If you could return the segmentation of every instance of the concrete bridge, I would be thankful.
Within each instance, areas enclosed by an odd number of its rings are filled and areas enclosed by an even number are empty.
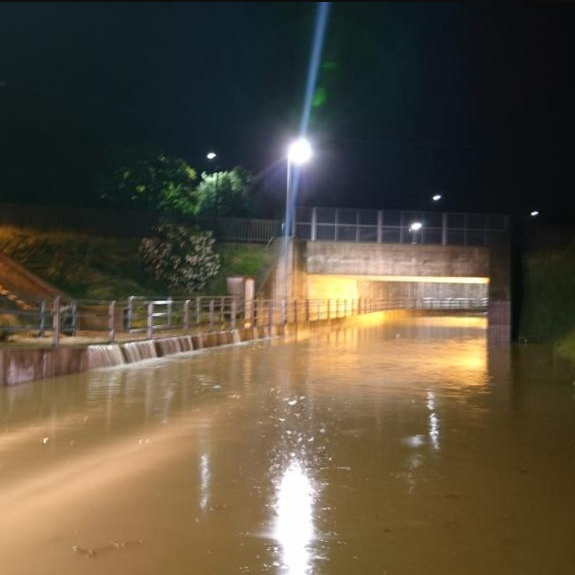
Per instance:
[[[367,298],[380,299],[445,300],[462,298],[487,301],[488,322],[491,336],[494,340],[509,341],[511,336],[511,306],[509,242],[506,217],[456,214],[465,225],[461,228],[449,224],[455,220],[451,214],[433,214],[433,218],[421,213],[399,212],[398,224],[386,225],[382,211],[371,217],[372,223],[361,223],[363,214],[356,210],[333,210],[334,216],[332,222],[319,223],[318,209],[311,209],[309,217],[296,220],[295,237],[286,241],[276,269],[267,286],[267,294],[275,299],[289,298],[306,299],[350,299]],[[412,221],[437,222],[439,226],[423,225],[416,236],[410,229]],[[346,212],[346,220],[342,224],[339,212]],[[476,227],[467,225],[472,220]]]

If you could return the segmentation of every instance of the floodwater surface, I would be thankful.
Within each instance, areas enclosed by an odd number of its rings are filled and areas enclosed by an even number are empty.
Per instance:
[[[379,326],[352,326],[333,332],[317,332],[294,341],[275,340],[208,351],[0,389],[0,574],[5,575],[181,575],[286,574],[373,575],[495,574],[572,575],[575,566],[575,376],[541,347],[488,346],[482,317],[420,317]]]

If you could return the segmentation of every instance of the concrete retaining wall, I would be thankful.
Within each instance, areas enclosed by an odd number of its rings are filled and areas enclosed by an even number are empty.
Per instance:
[[[437,276],[460,277],[489,277],[490,273],[489,247],[426,245],[380,244],[345,242],[306,242],[306,272],[312,274],[334,274],[384,276]]]
[[[0,349],[0,385],[11,385],[81,372],[107,366],[133,363],[135,358],[128,356],[124,349],[129,343],[118,344],[36,348],[12,348]],[[202,334],[159,339],[139,342],[143,345],[153,345],[157,358],[206,348],[233,344],[272,337],[285,335],[291,330],[286,326],[263,326]],[[187,344],[182,343],[183,338],[192,342]]]

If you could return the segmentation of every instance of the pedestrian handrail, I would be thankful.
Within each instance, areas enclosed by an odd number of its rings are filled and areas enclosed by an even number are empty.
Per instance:
[[[59,296],[51,300],[42,300],[34,310],[0,309],[0,331],[9,334],[21,333],[31,338],[51,338],[52,345],[60,345],[62,337],[82,336],[82,340],[96,343],[113,342],[119,337],[127,340],[136,339],[152,339],[168,332],[189,331],[212,332],[253,326],[307,323],[319,321],[327,321],[386,310],[457,311],[486,311],[488,303],[487,298],[384,298],[281,300],[257,299],[243,300],[234,296],[197,296],[186,298],[132,296],[125,299],[112,301],[94,300],[68,300]]]

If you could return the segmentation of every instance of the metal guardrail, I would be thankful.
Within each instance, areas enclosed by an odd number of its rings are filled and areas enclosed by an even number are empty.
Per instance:
[[[60,345],[63,336],[74,337],[83,343],[107,343],[122,339],[128,341],[161,337],[170,332],[210,332],[252,326],[304,323],[342,318],[380,311],[399,309],[453,311],[482,311],[487,308],[488,298],[421,298],[375,299],[277,300],[258,299],[245,301],[229,296],[215,297],[201,296],[188,299],[132,297],[119,301],[79,300],[66,301],[59,297],[39,303],[37,309],[29,310],[0,309],[0,332],[7,334],[24,334],[29,338],[48,339],[55,346]]]
[[[366,210],[323,208],[301,208],[297,209],[294,234],[298,238],[314,241],[338,241],[413,244],[466,245],[486,245],[493,239],[507,233],[509,224],[507,215],[488,214],[384,210]]]

